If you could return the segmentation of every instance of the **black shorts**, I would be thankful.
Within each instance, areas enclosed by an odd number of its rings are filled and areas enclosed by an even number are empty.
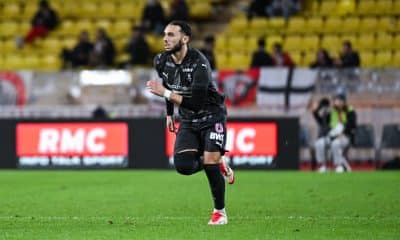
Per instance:
[[[212,152],[220,152],[222,156],[225,152],[226,136],[226,121],[222,121],[211,124],[191,123],[181,123],[177,135],[174,148],[174,152],[177,153],[183,150],[190,149],[197,149],[201,154],[205,151]]]

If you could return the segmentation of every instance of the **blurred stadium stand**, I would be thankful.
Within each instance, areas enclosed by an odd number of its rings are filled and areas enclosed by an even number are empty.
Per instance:
[[[400,123],[400,0],[303,0],[303,9],[287,21],[283,18],[255,17],[249,21],[243,9],[249,5],[249,0],[187,0],[195,33],[194,46],[198,47],[206,35],[215,35],[215,55],[218,69],[245,70],[249,67],[252,52],[257,49],[257,42],[260,37],[265,39],[267,51],[271,52],[274,43],[281,43],[285,51],[289,52],[298,67],[308,68],[315,59],[317,49],[326,48],[332,57],[338,57],[344,40],[351,40],[354,48],[360,53],[361,69],[342,70],[332,69],[319,71],[314,90],[309,96],[312,102],[326,96],[330,96],[340,87],[346,89],[349,102],[356,108],[360,125],[359,132],[360,139],[368,138],[368,143],[360,141],[356,148],[348,152],[351,158],[370,159],[370,154],[361,151],[387,147],[383,136],[389,130],[384,130],[385,124]],[[161,102],[155,103],[143,93],[144,83],[151,75],[150,70],[136,69],[128,69],[132,74],[132,86],[95,88],[79,86],[79,72],[59,72],[62,64],[59,55],[64,47],[71,48],[76,44],[79,32],[84,29],[89,30],[92,40],[97,27],[103,27],[108,31],[115,44],[117,51],[117,59],[127,59],[123,49],[130,35],[132,26],[139,23],[146,0],[112,0],[108,1],[96,0],[55,0],[49,1],[61,17],[60,25],[46,37],[20,49],[16,48],[15,37],[24,35],[30,27],[30,21],[37,8],[37,0],[1,0],[0,5],[0,72],[7,70],[16,71],[24,79],[27,91],[26,96],[27,103],[22,109],[12,106],[17,100],[12,88],[5,83],[1,84],[0,101],[0,118],[47,117],[53,118],[66,117],[90,117],[93,110],[100,101],[96,96],[102,95],[102,103],[115,117],[150,116],[163,116],[164,108]],[[299,116],[306,138],[303,143],[304,149],[311,146],[316,135],[316,125],[306,106],[298,109],[270,108],[255,104],[251,106],[229,108],[230,116]],[[146,39],[153,53],[162,51],[162,37],[147,33]],[[169,7],[172,0],[161,0],[161,4],[166,12],[170,11]],[[310,157],[307,153],[302,154],[302,159],[308,161]]]

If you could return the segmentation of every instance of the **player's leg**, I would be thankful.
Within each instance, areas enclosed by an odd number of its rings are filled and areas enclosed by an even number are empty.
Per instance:
[[[174,165],[178,173],[185,175],[191,175],[201,170],[202,170],[202,163],[200,159],[201,153],[198,149],[199,147],[199,142],[197,134],[190,128],[184,127],[186,126],[181,125],[177,134],[174,150]]]
[[[224,122],[220,122],[222,123],[217,123],[207,128],[202,130],[201,141],[204,145],[204,169],[206,173],[209,183],[213,197],[214,203],[214,208],[213,215],[209,223],[213,225],[216,224],[227,224],[227,218],[225,210],[225,182],[223,174],[227,169],[222,170],[221,164],[226,164],[222,162],[222,157],[225,152],[226,132],[226,126]],[[226,169],[227,165],[224,165]],[[233,173],[228,166],[231,172]]]
[[[317,161],[320,165],[319,169],[317,170],[320,172],[325,172],[327,171],[326,162],[326,150],[327,140],[323,137],[319,138],[318,138],[315,143],[315,156]]]
[[[340,173],[344,171],[344,166],[343,166],[347,161],[344,156],[344,150],[349,144],[349,140],[348,138],[344,136],[340,136],[333,140],[331,145],[331,149],[333,157],[333,161],[335,165],[336,169],[335,167],[336,172]]]
[[[220,165],[221,153],[219,152],[212,152],[204,151],[204,169],[208,179],[210,187],[214,202],[214,209],[212,217],[209,223],[210,225],[221,224],[227,224],[227,218],[225,210],[225,182],[220,169]]]

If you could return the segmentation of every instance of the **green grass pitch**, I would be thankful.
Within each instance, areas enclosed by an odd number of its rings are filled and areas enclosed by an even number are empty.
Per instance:
[[[243,239],[247,240],[260,239],[400,239],[400,172],[371,172],[344,174],[324,174],[297,172],[257,171],[237,171],[237,184],[227,187],[227,210],[229,218],[229,224],[225,226],[207,226],[212,207],[206,176],[202,173],[192,176],[181,176],[173,171],[25,171],[0,171],[0,239],[203,239]]]

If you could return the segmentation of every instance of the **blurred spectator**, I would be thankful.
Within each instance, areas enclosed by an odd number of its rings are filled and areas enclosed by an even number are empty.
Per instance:
[[[74,48],[72,50],[64,49],[62,53],[63,64],[63,68],[67,68],[70,64],[72,68],[75,68],[84,66],[88,66],[89,64],[90,55],[93,49],[93,43],[90,42],[88,32],[85,30],[80,33],[79,37],[78,42]]]
[[[274,65],[274,61],[268,52],[266,52],[265,47],[265,40],[262,38],[261,37],[258,41],[258,49],[253,53],[252,57],[251,66],[249,67],[253,68],[265,66],[272,66]]]
[[[30,43],[34,41],[38,37],[44,37],[48,32],[52,30],[58,25],[59,21],[57,14],[51,7],[47,0],[41,0],[38,5],[38,9],[31,21],[31,28],[26,35],[24,39],[18,38],[17,43],[18,47],[22,48],[25,42]]]
[[[326,141],[327,138],[330,130],[329,121],[329,115],[331,110],[330,101],[328,98],[324,97],[318,103],[314,103],[312,107],[312,112],[315,120],[316,120],[318,127],[318,133],[316,142],[319,141]],[[310,151],[311,157],[312,170],[315,170],[317,166],[317,160],[315,154],[315,147],[311,147]]]
[[[346,97],[344,93],[339,93],[334,98],[334,105],[326,114],[326,118],[328,122],[329,130],[326,137],[320,137],[315,144],[315,150],[317,161],[322,165],[319,169],[320,172],[326,172],[327,170],[326,161],[327,155],[326,151],[329,149],[331,151],[336,172],[342,172],[345,170],[351,170],[346,159],[345,160],[344,152],[353,141],[356,127],[356,114],[353,108],[346,103]],[[318,113],[314,112],[314,116],[318,121]]]
[[[294,67],[295,65],[295,64],[288,53],[284,52],[280,43],[275,43],[273,47],[273,56],[274,66],[279,67]]]
[[[339,58],[335,61],[335,65],[339,67],[346,68],[360,67],[360,60],[358,52],[357,53],[354,49],[353,51],[352,45],[350,41],[344,41],[342,45],[342,51]]]
[[[272,0],[252,0],[247,11],[247,15],[249,19],[253,18],[258,16],[265,17],[267,16],[266,10],[270,4],[271,4]]]
[[[310,65],[311,68],[331,68],[334,66],[333,61],[328,52],[324,49],[319,49],[316,55],[316,59],[315,62]]]
[[[213,36],[207,36],[204,40],[204,45],[202,49],[200,49],[200,50],[205,56],[208,60],[213,71],[216,67],[216,62],[214,53],[215,39]]]
[[[268,16],[273,17],[283,16],[286,20],[287,22],[290,17],[291,16],[297,13],[301,10],[301,0],[273,0],[271,4],[267,7],[267,12]]]
[[[164,11],[159,1],[157,0],[147,0],[147,2],[144,8],[142,16],[142,25],[146,30],[154,32],[158,34],[162,34],[164,29],[165,22],[165,18]]]
[[[171,2],[170,9],[169,21],[178,20],[184,21],[188,21],[189,19],[189,9],[186,1],[184,0],[175,0]]]
[[[92,114],[92,118],[95,119],[108,119],[109,117],[109,115],[107,111],[103,106],[99,105],[93,110]]]
[[[126,52],[130,55],[130,59],[126,66],[131,65],[129,66],[140,65],[145,65],[149,63],[150,54],[151,54],[149,46],[145,39],[143,29],[140,27],[134,27],[133,26],[131,35],[129,40],[125,48]]]
[[[103,28],[99,28],[97,31],[96,35],[96,39],[94,43],[93,50],[91,54],[90,61],[90,65],[94,67],[103,67],[112,66],[114,62],[115,52],[115,48],[113,43]]]

